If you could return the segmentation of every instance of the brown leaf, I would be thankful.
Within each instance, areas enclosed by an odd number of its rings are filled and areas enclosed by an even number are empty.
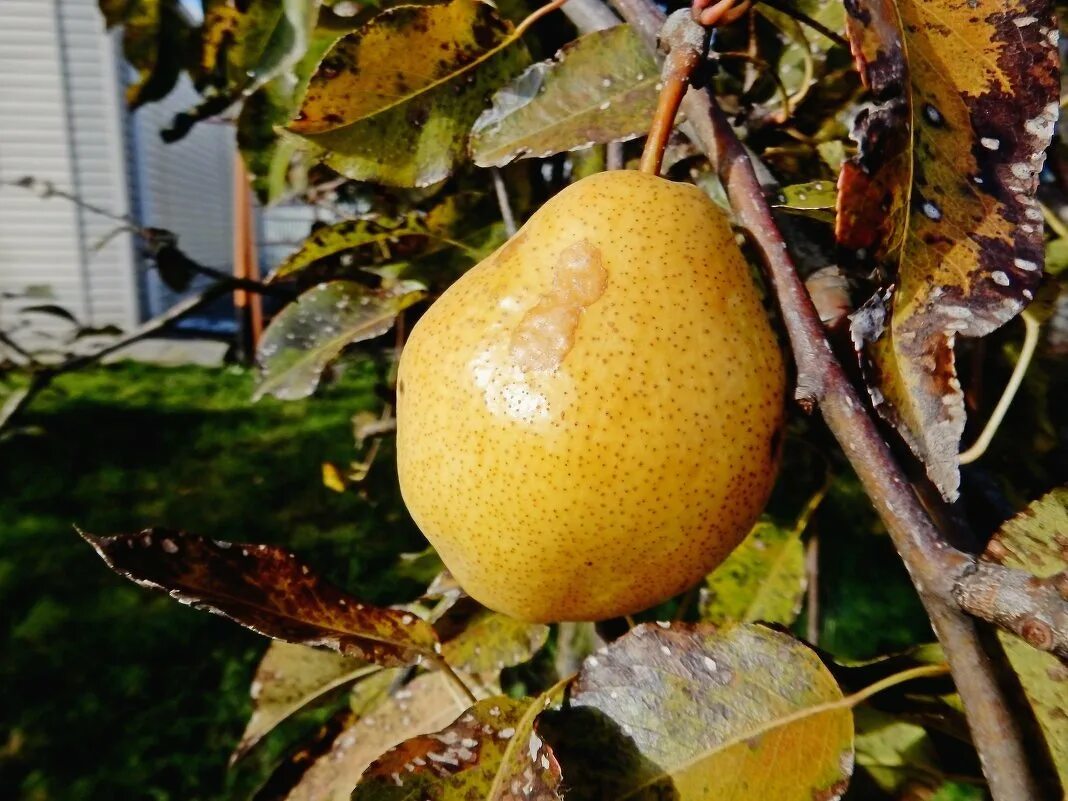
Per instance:
[[[327,647],[342,654],[388,666],[409,664],[435,652],[437,638],[431,626],[411,613],[366,605],[325,581],[292,554],[274,546],[230,543],[165,529],[149,529],[139,533],[102,537],[80,532],[113,570],[141,585],[165,591],[181,603],[230,618],[241,625],[272,638],[305,645]]]
[[[378,666],[330,652],[274,640],[269,646],[258,666],[250,690],[254,709],[241,739],[230,758],[232,763],[243,757],[267,734],[288,717],[318,700],[332,691],[380,669]]]
[[[930,476],[948,499],[956,498],[959,482],[957,453],[964,424],[964,407],[952,353],[956,336],[984,336],[1013,317],[1032,299],[1043,265],[1042,217],[1034,199],[1039,173],[1058,113],[1057,27],[1049,0],[897,0],[869,0],[847,3],[848,29],[859,71],[875,102],[856,117],[857,156],[844,165],[839,179],[837,237],[844,250],[862,264],[880,268],[884,280],[880,296],[856,316],[853,340],[865,350],[868,383],[877,406],[924,462]]]
[[[272,801],[283,798],[287,801],[348,801],[361,775],[374,759],[390,748],[410,737],[441,728],[466,709],[467,701],[442,672],[420,675],[409,683],[389,692],[375,694],[369,691],[383,689],[375,686],[360,698],[354,721],[336,736],[327,752],[308,767],[299,780],[287,794],[259,797],[255,801]],[[357,691],[364,687],[365,682],[357,686]]]
[[[352,796],[353,801],[383,801],[387,799],[418,798],[427,801],[521,801],[560,801],[561,770],[550,747],[533,729],[537,716],[559,696],[558,687],[538,698],[517,700],[501,695],[478,702],[450,725],[439,732],[408,739],[374,761],[363,775]]]

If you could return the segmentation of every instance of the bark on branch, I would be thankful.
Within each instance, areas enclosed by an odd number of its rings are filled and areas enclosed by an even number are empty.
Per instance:
[[[1068,663],[1068,573],[1061,573],[1049,579],[1040,579],[1025,571],[1011,569],[994,563],[980,560],[962,574],[954,590],[954,595],[961,608],[969,614],[996,625],[1020,637],[1035,648],[1050,652]]]

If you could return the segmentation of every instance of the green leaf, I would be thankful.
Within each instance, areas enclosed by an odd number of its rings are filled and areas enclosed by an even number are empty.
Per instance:
[[[811,649],[785,634],[752,624],[739,624],[721,630],[707,624],[640,625],[601,652],[587,659],[572,689],[571,704],[581,715],[568,725],[566,715],[552,725],[569,736],[571,749],[558,751],[571,798],[651,799],[669,797],[684,801],[715,799],[719,801],[811,801],[812,797],[837,798],[844,790],[853,767],[853,724],[850,709],[838,707],[813,710],[821,705],[841,701],[843,695],[829,672]]]
[[[285,401],[306,397],[314,391],[324,370],[349,345],[379,336],[390,330],[398,313],[425,297],[424,285],[409,281],[401,282],[391,290],[375,292],[360,284],[349,281],[334,281],[313,287],[277,315],[264,333],[257,351],[260,379],[254,395],[255,400],[270,394]]]
[[[457,626],[456,615],[462,614],[458,632],[449,637],[443,637],[442,654],[449,664],[471,674],[495,674],[504,668],[520,664],[530,659],[546,642],[549,632],[549,626],[521,621],[477,605],[472,615],[468,605],[461,602],[448,613],[436,626],[439,632]]]
[[[269,646],[256,671],[251,687],[253,711],[242,736],[231,758],[231,764],[242,758],[266,735],[287,718],[333,691],[379,670],[379,666],[333,652],[274,640]]]
[[[399,801],[416,798],[426,801],[509,801],[526,797],[535,801],[560,801],[560,768],[550,747],[533,729],[537,716],[558,699],[560,692],[556,690],[534,699],[515,699],[499,696],[479,701],[449,726],[438,732],[408,739],[381,756],[366,770],[352,796],[352,801]]]
[[[942,772],[937,766],[938,758],[930,738],[923,727],[899,720],[888,714],[863,706],[854,711],[856,723],[856,763],[870,774],[877,785],[883,790],[896,796],[907,784],[919,780],[934,789],[942,784]]]
[[[386,10],[358,30],[339,41],[324,58],[311,81],[300,110],[288,127],[309,153],[349,178],[406,187],[424,187],[446,178],[465,154],[468,131],[484,106],[490,92],[515,75],[528,59],[525,48],[517,42],[513,27],[481,0],[452,0],[446,3],[426,6],[401,6]]]
[[[1033,503],[1023,512],[1005,523],[993,539],[986,553],[997,553],[999,561],[1008,567],[1025,570],[1040,578],[1046,578],[1068,569],[1068,487],[1062,487],[1051,492]],[[1068,793],[1068,715],[1068,667],[1052,654],[1035,649],[1012,634],[999,631],[998,636],[1017,675],[1044,736],[1063,791]]]
[[[538,157],[588,147],[594,144],[629,139],[645,133],[657,106],[659,69],[636,33],[628,24],[585,35],[563,48],[552,61],[536,63],[495,94],[492,107],[483,112],[474,124],[469,148],[476,163],[481,166],[501,166],[517,158]]]
[[[760,522],[720,566],[706,578],[700,605],[700,620],[712,623],[760,621],[791,625],[799,614],[806,584],[804,549],[798,532],[781,528],[769,522]]]
[[[835,183],[827,179],[782,187],[772,206],[776,208],[781,208],[792,213],[834,224],[837,195]]]
[[[290,70],[283,70],[243,101],[237,124],[237,141],[247,168],[252,178],[252,186],[261,203],[268,204],[276,201],[286,193],[289,165],[298,149],[294,141],[281,139],[275,129],[289,121],[298,107],[313,72],[324,54],[345,31],[317,28],[311,36],[305,53]]]
[[[438,639],[429,624],[408,612],[366,605],[322,579],[294,555],[274,546],[230,543],[165,529],[150,529],[139,533],[104,537],[79,532],[113,570],[140,585],[165,591],[179,602],[226,617],[265,636],[294,643],[331,648],[341,654],[387,666],[410,664],[418,658],[434,654]]]

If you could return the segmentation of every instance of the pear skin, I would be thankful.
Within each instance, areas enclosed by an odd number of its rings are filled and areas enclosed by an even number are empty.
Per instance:
[[[751,274],[724,213],[696,187],[637,172],[617,171],[595,174],[571,185],[541,207],[509,242],[458,280],[435,302],[414,328],[399,361],[397,412],[398,468],[403,498],[413,518],[468,594],[492,609],[528,621],[599,620],[643,610],[689,588],[725,559],[761,513],[773,483],[783,425],[785,381],[782,355]]]

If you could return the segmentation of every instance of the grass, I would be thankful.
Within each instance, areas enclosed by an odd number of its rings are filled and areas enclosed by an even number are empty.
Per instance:
[[[251,376],[242,370],[171,369],[124,363],[66,376],[35,402],[28,421],[44,432],[0,443],[0,734],[0,785],[20,799],[78,801],[125,799],[205,801],[232,797],[259,778],[266,756],[231,777],[225,772],[226,759],[249,714],[246,688],[265,641],[227,621],[191,610],[112,574],[72,530],[74,524],[99,535],[162,525],[237,541],[278,543],[294,549],[334,580],[374,601],[416,591],[388,571],[398,552],[420,549],[422,541],[399,504],[388,453],[376,467],[369,500],[324,489],[319,478],[321,461],[347,462],[354,456],[350,417],[361,409],[374,409],[375,368],[369,362],[356,365],[335,385],[310,402],[250,404]]]

